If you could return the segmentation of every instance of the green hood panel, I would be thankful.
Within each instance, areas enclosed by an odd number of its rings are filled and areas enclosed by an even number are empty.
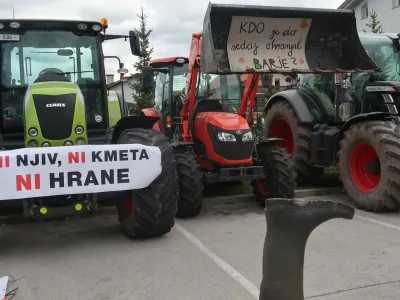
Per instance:
[[[121,113],[120,100],[118,94],[114,91],[109,91],[108,99],[108,103],[109,121],[109,125],[110,127],[116,124],[121,118]]]
[[[53,146],[62,146],[67,140],[75,144],[78,139],[83,139],[85,144],[87,144],[85,105],[83,96],[78,85],[74,83],[60,82],[44,82],[31,84],[26,93],[24,101],[25,135],[25,146],[30,147],[30,142],[35,141],[39,146],[46,142],[50,143]],[[79,130],[83,128],[83,133],[77,135],[76,130],[77,125]]]

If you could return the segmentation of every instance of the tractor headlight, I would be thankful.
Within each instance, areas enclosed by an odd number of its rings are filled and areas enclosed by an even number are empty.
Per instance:
[[[75,127],[75,133],[79,135],[80,135],[84,132],[84,128],[81,126],[79,125]]]
[[[225,132],[218,132],[217,136],[220,141],[225,142],[236,142],[236,138],[233,134]]]
[[[42,147],[49,147],[52,145],[48,142],[44,142],[43,144],[42,142]]]
[[[79,145],[85,145],[85,140],[83,139],[77,139],[76,144]]]
[[[34,137],[38,135],[38,131],[37,129],[32,127],[33,128],[31,128],[28,130],[28,134],[32,137]]]
[[[4,28],[4,24],[0,23],[0,29],[3,29]]]
[[[87,29],[87,25],[85,23],[82,23],[78,24],[78,29],[82,30],[86,30]]]
[[[246,133],[242,136],[242,141],[245,142],[252,142],[253,140],[253,135],[251,131]]]
[[[29,142],[28,145],[30,147],[38,147],[38,145],[39,145],[37,141],[33,140]]]
[[[18,29],[20,27],[20,23],[16,22],[11,22],[10,25],[10,27],[14,29]]]
[[[92,27],[93,30],[96,31],[100,31],[102,28],[100,25],[96,24],[95,23]]]
[[[71,146],[74,144],[70,141],[66,141],[64,144],[64,146]]]

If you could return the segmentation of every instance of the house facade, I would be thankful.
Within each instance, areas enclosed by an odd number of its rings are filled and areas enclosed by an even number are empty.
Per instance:
[[[357,21],[357,27],[358,31],[362,31],[371,32],[370,28],[365,25],[369,23],[369,18],[368,13],[372,10],[376,11],[379,22],[382,26],[385,33],[400,33],[400,27],[398,21],[400,17],[400,0],[346,0],[337,8],[342,9],[354,9]]]
[[[129,103],[133,103],[134,102],[133,97],[133,91],[129,86],[129,80],[132,80],[127,77],[123,77],[119,79],[121,80],[114,81],[114,75],[106,75],[107,81],[107,86],[109,90],[116,91],[120,93],[122,93],[122,89],[124,91],[124,95],[125,101]]]

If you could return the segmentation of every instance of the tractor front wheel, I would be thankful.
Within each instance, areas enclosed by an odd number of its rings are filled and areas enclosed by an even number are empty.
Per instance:
[[[161,152],[162,166],[162,172],[148,187],[138,190],[134,190],[127,193],[122,193],[116,204],[117,208],[119,221],[122,229],[126,236],[130,238],[145,238],[163,235],[170,232],[175,223],[175,218],[177,210],[178,196],[178,189],[177,164],[173,152],[173,148],[166,137],[161,132],[151,129],[140,129],[136,128],[124,130],[119,139],[117,144],[139,144],[149,146],[158,146]]]
[[[201,211],[203,203],[203,192],[204,188],[203,175],[199,164],[196,159],[196,156],[193,150],[189,148],[184,150],[180,149],[176,150],[175,156],[177,163],[177,171],[179,179],[179,197],[177,217],[181,218],[185,218],[197,216]]]
[[[284,148],[294,161],[297,173],[297,182],[300,184],[310,183],[314,177],[322,175],[325,169],[312,166],[310,162],[311,154],[311,134],[313,130],[312,125],[300,123],[296,113],[290,104],[285,101],[278,101],[269,108],[265,115],[265,121],[264,138],[281,138],[285,140],[277,145],[279,147]]]
[[[400,195],[400,157],[398,154],[400,150],[400,134],[396,129],[396,125],[391,122],[379,121],[366,121],[351,126],[345,133],[340,145],[339,158],[340,173],[344,187],[350,197],[357,206],[367,211],[391,211],[398,210],[400,206],[398,195]]]
[[[253,189],[253,193],[255,194],[257,203],[264,208],[266,198],[285,198],[290,199],[295,197],[295,191],[297,186],[296,181],[296,175],[295,166],[293,161],[288,154],[286,150],[278,147],[264,146],[261,145],[257,147],[258,156],[265,162],[265,178],[260,180],[252,181]]]

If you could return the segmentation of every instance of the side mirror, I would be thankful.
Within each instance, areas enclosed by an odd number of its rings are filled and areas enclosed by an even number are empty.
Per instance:
[[[136,31],[131,30],[130,32],[129,30],[129,39],[131,51],[134,56],[141,56],[140,42],[139,33],[140,32]]]
[[[70,49],[60,49],[57,51],[57,55],[60,56],[71,56],[73,55],[73,51]]]
[[[142,87],[145,89],[152,89],[154,86],[154,71],[153,67],[149,66],[144,66],[142,69]]]

